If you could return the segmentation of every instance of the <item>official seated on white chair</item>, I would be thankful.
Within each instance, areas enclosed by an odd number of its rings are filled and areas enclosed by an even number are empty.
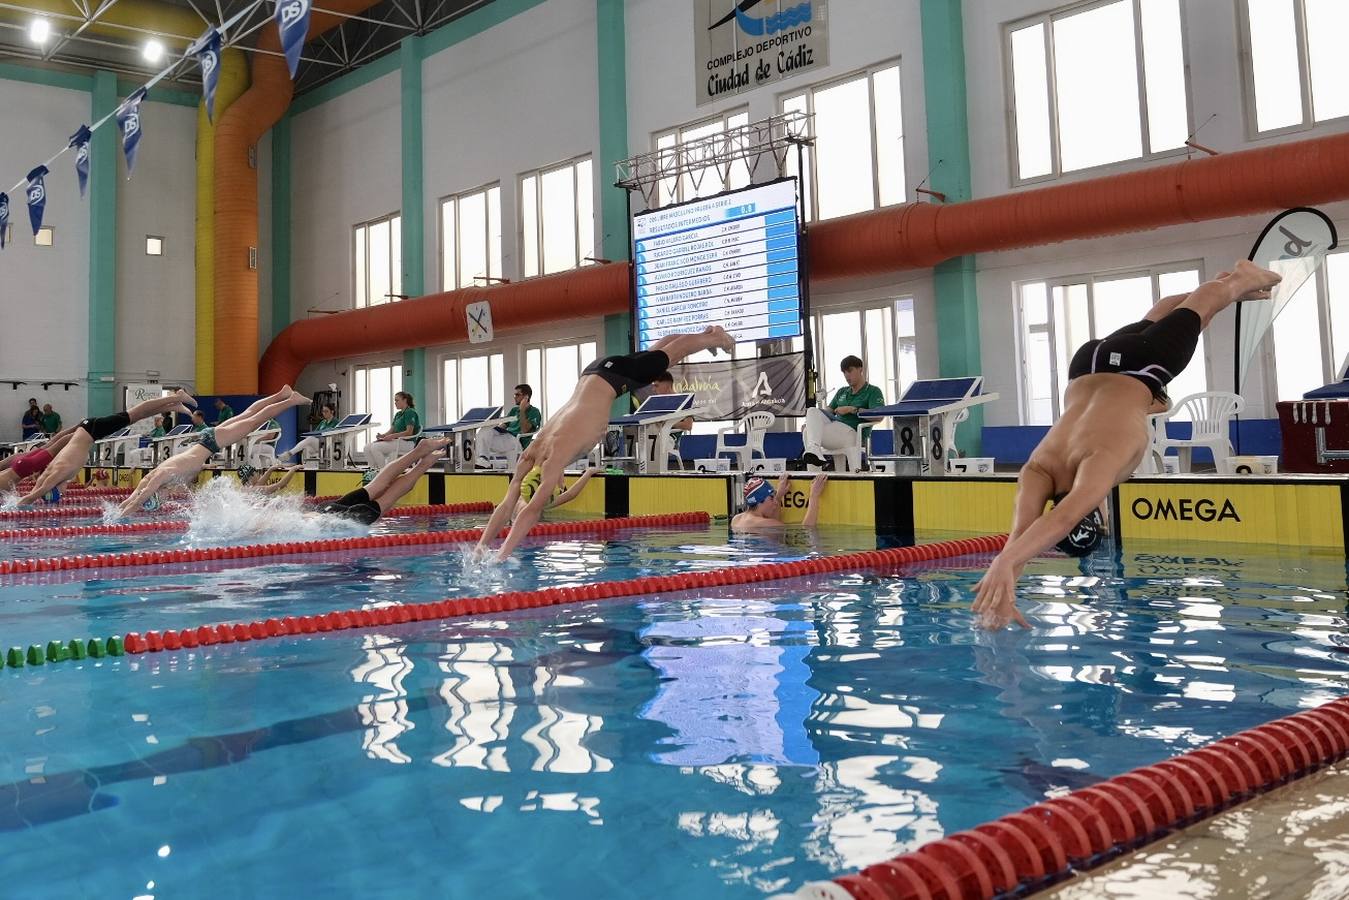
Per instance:
[[[422,426],[412,395],[404,391],[399,391],[393,396],[396,409],[392,424],[387,432],[378,434],[367,445],[365,451],[367,462],[370,468],[381,469],[393,459],[406,453],[411,450],[417,437],[421,434]]]
[[[1169,412],[1158,416],[1155,450],[1163,457],[1172,447],[1178,451],[1178,472],[1190,472],[1192,452],[1195,447],[1208,448],[1213,455],[1216,471],[1220,474],[1228,474],[1228,459],[1233,452],[1229,436],[1231,420],[1245,408],[1244,398],[1234,393],[1210,391],[1185,396],[1176,401]],[[1192,425],[1191,438],[1169,438],[1166,432],[1166,424],[1176,418],[1182,411],[1187,412]]]
[[[842,359],[840,367],[848,383],[837,391],[826,409],[813,408],[806,411],[803,429],[804,452],[801,460],[809,465],[823,466],[825,454],[834,456],[836,469],[840,458],[846,461],[854,472],[861,467],[863,424],[857,414],[859,410],[884,407],[882,390],[866,381],[864,365],[860,358],[851,355]]]
[[[515,405],[504,414],[508,417],[515,417],[515,422],[481,428],[475,433],[473,448],[475,465],[495,469],[495,459],[503,459],[505,471],[513,471],[521,453],[528,445],[542,424],[542,414],[538,407],[532,405],[532,386],[523,383],[515,386],[514,395]]]
[[[714,457],[719,458],[724,455],[736,456],[738,471],[749,471],[755,454],[766,459],[764,448],[765,435],[775,419],[774,413],[764,411],[748,412],[736,425],[718,429]],[[728,439],[732,434],[743,438],[742,442],[731,443]]]

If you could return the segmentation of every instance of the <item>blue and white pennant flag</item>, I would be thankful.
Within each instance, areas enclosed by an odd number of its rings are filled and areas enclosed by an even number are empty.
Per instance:
[[[30,171],[27,176],[28,183],[26,191],[29,216],[34,236],[36,236],[41,227],[46,200],[44,178],[49,171],[45,165],[39,165]]]
[[[85,196],[90,168],[90,145],[92,134],[87,125],[81,125],[79,130],[70,138],[69,146],[75,149],[75,163],[81,199]]]
[[[0,250],[5,247],[8,229],[9,209],[9,199],[6,193],[0,191]]]
[[[311,4],[310,0],[277,0],[274,17],[278,25],[281,43],[292,79],[296,76],[302,49],[307,33]]]
[[[221,41],[220,35],[214,28],[210,28],[206,33],[189,47],[188,54],[195,57],[200,66],[208,121],[213,122],[213,109],[214,95],[218,84]]]
[[[122,135],[124,152],[128,168],[129,179],[134,169],[137,148],[142,134],[139,107],[147,92],[145,87],[141,87],[131,94],[117,110],[116,118]]]

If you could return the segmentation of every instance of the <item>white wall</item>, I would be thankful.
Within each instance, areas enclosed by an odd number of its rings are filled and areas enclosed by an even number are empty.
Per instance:
[[[292,321],[307,318],[307,308],[344,309],[353,307],[352,229],[356,224],[389,215],[401,207],[400,120],[400,78],[396,71],[297,115],[292,122],[292,225],[291,254]]]
[[[125,158],[118,147],[118,230],[116,367],[119,382],[144,382],[146,370],[159,371],[162,382],[191,384],[195,378],[195,280],[196,108],[158,103],[145,103],[142,107],[143,133],[133,177],[127,181]],[[146,235],[163,236],[164,256],[152,257],[145,254]]]

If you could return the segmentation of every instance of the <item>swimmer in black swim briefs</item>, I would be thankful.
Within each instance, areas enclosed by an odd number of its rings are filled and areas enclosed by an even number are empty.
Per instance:
[[[649,385],[672,365],[701,350],[734,350],[734,338],[719,326],[712,326],[698,334],[673,334],[654,342],[646,352],[602,358],[584,369],[571,398],[541,429],[519,458],[508,491],[490,519],[476,552],[483,554],[515,510],[524,477],[537,466],[542,474],[535,494],[518,515],[496,557],[504,560],[538,521],[563,476],[564,467],[587,453],[605,436],[614,399],[634,389]]]
[[[33,490],[19,500],[20,505],[31,503],[62,486],[73,477],[86,462],[95,441],[114,433],[134,422],[167,412],[190,414],[189,405],[195,406],[196,402],[187,392],[180,390],[167,396],[145,401],[135,405],[125,412],[102,417],[84,419],[73,429],[70,439],[42,473]]]
[[[451,441],[447,437],[420,441],[413,449],[384,466],[368,484],[319,507],[317,513],[349,519],[370,526],[413,488],[421,476],[443,458],[443,451]]]
[[[1100,539],[1101,522],[1095,514],[1114,486],[1130,478],[1151,441],[1147,415],[1166,409],[1165,388],[1191,358],[1200,332],[1221,311],[1240,299],[1268,299],[1280,276],[1242,260],[1231,273],[1223,273],[1187,294],[1165,298],[1157,303],[1144,320],[1084,346],[1073,356],[1063,413],[1021,469],[1009,539],[977,586],[973,609],[982,627],[1001,628],[1012,620],[1029,627],[1015,605],[1017,581],[1028,561],[1054,545],[1073,555],[1086,555]]]

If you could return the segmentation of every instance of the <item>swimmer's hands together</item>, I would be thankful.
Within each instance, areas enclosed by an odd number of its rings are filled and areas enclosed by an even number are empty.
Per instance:
[[[976,585],[976,597],[972,607],[979,627],[988,630],[1000,630],[1014,620],[1023,628],[1031,627],[1016,606],[1016,584],[1019,573],[1015,567],[1000,556],[994,559],[985,575]]]

